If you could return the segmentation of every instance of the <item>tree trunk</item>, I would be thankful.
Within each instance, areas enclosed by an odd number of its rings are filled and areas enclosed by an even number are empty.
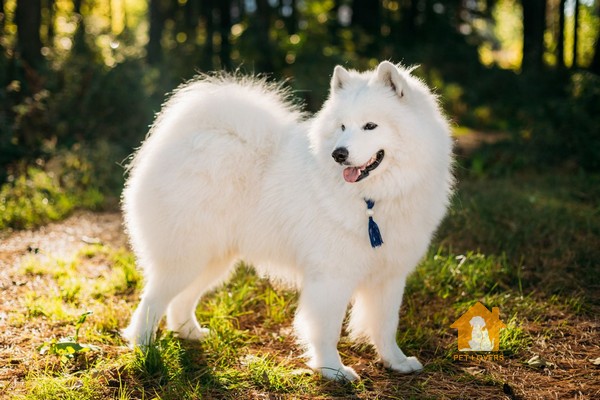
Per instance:
[[[257,62],[256,66],[259,72],[274,72],[272,49],[269,33],[270,25],[270,8],[268,0],[256,0],[257,9],[256,16],[257,20],[256,23],[258,32],[256,36],[257,46],[261,55]]]
[[[332,45],[336,47],[340,45],[340,36],[339,31],[341,26],[341,22],[339,16],[340,4],[340,0],[334,0],[333,5],[331,12],[332,18],[329,18],[327,24],[328,32],[330,39]]]
[[[205,25],[206,39],[204,44],[202,65],[205,70],[209,70],[213,69],[214,44],[213,38],[214,34],[214,21],[213,8],[214,10],[213,0],[206,0],[202,2],[202,13],[205,21]]]
[[[595,43],[594,48],[594,55],[591,63],[589,69],[592,72],[598,75],[600,75],[600,32],[598,32]]]
[[[17,0],[15,15],[15,22],[17,26],[17,48],[23,61],[31,68],[35,70],[40,66],[42,60],[41,49],[42,45],[40,36],[41,16],[41,0]]]
[[[198,24],[199,12],[199,4],[198,0],[188,0],[185,6],[185,23],[186,27],[185,27],[189,37],[195,42],[196,38],[195,33],[196,35],[196,29]]]
[[[546,16],[546,0],[522,0],[523,16],[523,48],[522,71],[538,71],[542,69],[543,65],[544,43],[544,33],[546,26],[545,18]]]
[[[559,19],[557,41],[557,67],[561,69],[565,68],[564,51],[564,42],[565,20],[565,6],[566,0],[560,0],[559,9]]]
[[[380,36],[381,18],[381,8],[380,0],[353,0],[352,5],[352,25],[363,29],[368,34],[372,36],[376,39]]]
[[[162,49],[161,42],[164,26],[164,13],[161,4],[161,0],[150,0],[149,7],[149,40],[147,46],[147,62],[152,65],[158,64],[162,59]]]
[[[403,27],[402,31],[402,35],[399,39],[404,42],[409,42],[415,39],[417,31],[417,20],[419,12],[418,11],[418,0],[410,0],[407,5],[402,12],[401,17],[401,22]]]
[[[572,68],[577,68],[578,64],[577,55],[578,57],[579,21],[579,13],[580,5],[579,0],[575,0],[574,20],[573,37],[572,61]]]
[[[74,6],[73,10],[78,18],[76,29],[73,38],[73,52],[77,54],[85,53],[88,49],[85,42],[85,25],[83,16],[81,10],[83,0],[73,0],[73,4]]]
[[[290,11],[290,15],[286,19],[287,30],[290,35],[297,33],[298,29],[298,17],[297,4],[297,0],[291,0],[289,3]],[[337,2],[336,0],[334,8],[335,10],[337,7]],[[335,16],[337,17],[337,12]]]
[[[47,29],[47,45],[52,48],[53,46],[55,35],[54,21],[55,15],[55,0],[48,0],[47,5],[48,12]]]
[[[6,18],[4,6],[4,0],[0,0],[0,31],[3,32],[4,32],[5,20]]]
[[[231,0],[220,0],[219,6],[220,6],[219,12],[220,16],[220,38],[221,36],[220,54],[221,68],[227,70],[231,70],[231,63],[230,52],[231,54],[230,34],[232,22],[231,15]]]

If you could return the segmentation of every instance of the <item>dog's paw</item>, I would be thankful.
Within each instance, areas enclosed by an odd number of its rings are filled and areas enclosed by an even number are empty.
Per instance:
[[[194,327],[187,329],[178,329],[175,333],[179,338],[187,340],[191,340],[202,341],[210,334],[210,330],[206,328]]]
[[[409,373],[422,370],[423,366],[419,360],[415,357],[407,357],[404,361],[400,362],[396,362],[392,363],[383,361],[384,366],[398,372],[403,373]]]
[[[132,349],[136,347],[144,348],[149,346],[155,339],[155,335],[151,332],[145,332],[141,333],[136,331],[131,325],[121,331],[121,335],[128,343],[128,347]]]
[[[342,366],[340,369],[323,367],[320,368],[316,368],[316,371],[321,374],[322,377],[326,379],[340,381],[354,381],[359,379],[358,374],[350,367]]]

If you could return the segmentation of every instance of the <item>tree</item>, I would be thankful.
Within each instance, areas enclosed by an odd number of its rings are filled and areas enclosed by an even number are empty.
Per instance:
[[[194,38],[196,29],[198,25],[199,18],[200,12],[200,4],[198,0],[188,0],[185,4],[184,8],[185,18],[185,28],[189,38]]]
[[[592,61],[590,65],[589,70],[594,73],[600,75],[600,31],[597,35],[594,46],[594,55]]]
[[[380,0],[353,0],[352,5],[352,26],[361,29],[364,33],[368,35],[369,40],[369,44],[367,53],[374,54],[378,52],[379,48],[381,32],[382,20],[382,8]]]
[[[162,6],[163,0],[150,0],[149,7],[149,39],[147,47],[147,60],[149,64],[158,64],[162,59],[162,51],[161,40],[162,38],[165,20],[164,10]]]
[[[565,20],[565,6],[566,0],[560,0],[559,9],[559,21],[557,43],[557,64],[558,68],[565,68],[564,53],[564,42]]]
[[[362,28],[367,33],[378,37],[381,24],[381,5],[379,0],[353,0],[352,7],[353,12],[352,15],[352,25]]]
[[[219,4],[220,30],[221,43],[220,46],[220,55],[221,67],[227,70],[231,69],[231,60],[230,56],[231,48],[229,35],[231,30],[232,21],[231,16],[231,0],[220,0]]]
[[[257,30],[256,41],[257,47],[261,55],[256,65],[259,72],[270,72],[274,71],[272,46],[269,33],[271,18],[271,9],[268,0],[256,0],[257,9],[256,14],[256,24]]]
[[[297,33],[298,29],[298,19],[297,0],[289,0],[288,4],[281,7],[290,7],[287,8],[289,15],[284,15],[288,32],[291,35]],[[334,8],[339,7],[336,0]]]
[[[523,50],[522,71],[539,71],[543,66],[544,42],[544,34],[546,26],[546,0],[522,0],[523,18]]]
[[[42,60],[41,50],[42,46],[40,35],[41,19],[41,0],[17,0],[15,15],[15,22],[17,26],[17,48],[21,58],[26,65],[26,68],[30,68],[34,70],[38,69]]]
[[[78,54],[81,54],[90,49],[86,46],[85,37],[85,26],[84,19],[81,8],[82,6],[83,0],[73,0],[74,8],[73,10],[78,18],[77,28],[76,29],[73,40],[74,42],[73,51]]]
[[[0,31],[4,32],[5,18],[5,13],[4,4],[4,0],[0,0]]]
[[[415,38],[417,34],[417,17],[419,13],[416,0],[411,0],[413,1],[404,2],[402,8],[401,13],[402,23],[402,27],[400,39],[404,41],[408,41]]]
[[[55,10],[54,11],[55,4],[55,0],[47,0],[46,6],[47,14],[47,19],[45,23],[47,27],[47,40],[48,46],[52,46],[54,40],[55,34],[54,26]]]
[[[575,0],[574,20],[573,37],[572,61],[572,68],[576,68],[578,64],[577,55],[578,57],[579,25],[579,15],[580,5],[579,0]]]

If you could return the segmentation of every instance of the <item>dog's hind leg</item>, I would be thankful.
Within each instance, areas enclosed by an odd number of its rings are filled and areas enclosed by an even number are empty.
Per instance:
[[[353,381],[359,377],[352,368],[344,366],[337,350],[337,346],[341,332],[342,324],[352,291],[351,286],[341,279],[321,276],[317,278],[308,278],[304,281],[297,314],[294,325],[300,341],[306,346],[309,359],[308,366],[328,379]]]
[[[124,330],[122,334],[133,346],[137,345],[144,346],[148,345],[154,340],[156,327],[164,315],[170,302],[188,286],[189,282],[193,282],[198,274],[198,270],[193,268],[193,265],[182,265],[181,261],[166,264],[156,265],[146,269],[147,273],[147,281],[138,306],[132,316],[129,326]],[[171,268],[170,265],[176,265]]]
[[[202,269],[198,277],[171,301],[167,309],[167,328],[172,331],[176,332],[180,338],[195,340],[202,340],[209,332],[209,330],[200,326],[196,318],[195,312],[197,304],[202,294],[223,282],[227,277],[233,266],[233,262],[229,258],[218,262],[214,262],[207,265]]]
[[[168,303],[185,287],[184,283],[190,281],[170,271],[168,267],[162,269],[156,268],[152,269],[152,273],[148,278],[139,304],[131,317],[129,325],[122,333],[123,337],[127,339],[132,346],[146,346],[154,341],[156,328],[165,313]]]
[[[400,307],[406,279],[398,277],[380,281],[376,284],[371,284],[362,287],[356,292],[350,318],[349,329],[354,337],[365,337],[369,339],[376,349],[385,367],[404,373],[408,373],[423,369],[422,364],[414,357],[407,357],[398,346],[396,340],[396,334],[398,327]]]

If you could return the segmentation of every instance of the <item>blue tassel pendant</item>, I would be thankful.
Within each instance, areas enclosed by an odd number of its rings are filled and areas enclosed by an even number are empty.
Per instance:
[[[372,248],[380,247],[383,243],[383,242],[379,228],[377,224],[373,219],[374,211],[373,209],[374,205],[374,201],[370,199],[365,199],[367,206],[367,210],[366,212],[369,218],[368,230],[369,234],[370,241]]]

